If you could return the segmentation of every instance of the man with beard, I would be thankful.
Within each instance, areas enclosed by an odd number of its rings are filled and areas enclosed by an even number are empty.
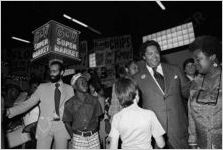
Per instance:
[[[64,105],[67,100],[71,98],[74,94],[73,90],[71,86],[64,83],[61,78],[64,72],[64,68],[62,63],[58,61],[54,61],[50,63],[50,82],[46,83],[40,84],[35,92],[34,92],[29,99],[14,107],[7,109],[7,116],[10,118],[23,113],[29,110],[34,106],[39,103],[40,111],[40,115],[38,121],[36,134],[37,144],[37,149],[50,149],[52,141],[54,140],[54,144],[56,149],[67,149],[67,142],[70,137],[68,133],[62,120],[63,113],[64,109]]]
[[[190,82],[186,80],[186,79],[182,72],[175,66],[163,63],[160,62],[160,55],[161,49],[159,45],[156,41],[148,41],[142,44],[142,57],[145,62],[141,69],[139,73],[134,76],[134,79],[138,85],[141,91],[142,101],[142,106],[146,109],[150,109],[155,112],[159,121],[166,132],[166,135],[164,135],[166,146],[165,148],[174,148],[181,149],[188,148],[187,140],[188,136],[187,129],[188,126],[187,115],[184,108],[182,96],[187,97],[189,96],[189,90]]]

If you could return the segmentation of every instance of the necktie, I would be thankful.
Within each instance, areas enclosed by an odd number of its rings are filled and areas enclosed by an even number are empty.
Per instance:
[[[157,81],[163,91],[165,90],[165,88],[164,77],[158,72],[157,71],[157,67],[153,67],[155,68],[152,68],[154,73],[154,77]]]
[[[59,107],[60,101],[61,93],[59,89],[60,84],[58,83],[56,83],[55,86],[55,88],[56,86],[54,95],[55,105],[55,110],[57,115],[59,116]]]

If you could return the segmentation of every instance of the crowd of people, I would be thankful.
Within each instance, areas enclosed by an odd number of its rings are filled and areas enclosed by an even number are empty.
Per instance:
[[[221,44],[215,37],[209,36],[202,36],[197,38],[188,46],[192,53],[191,58],[185,60],[183,64],[183,70],[178,66],[165,63],[162,62],[162,55],[160,45],[155,41],[151,40],[142,44],[141,49],[141,62],[131,61],[123,66],[118,68],[118,75],[112,87],[110,97],[106,96],[105,92],[98,78],[91,74],[87,73],[77,73],[73,75],[69,84],[63,83],[64,65],[59,61],[54,61],[49,64],[50,74],[50,81],[46,83],[41,83],[34,79],[30,81],[30,90],[27,92],[14,92],[6,93],[2,100],[2,115],[4,127],[9,125],[10,120],[15,120],[22,116],[24,125],[21,132],[30,134],[31,140],[27,140],[26,144],[24,148],[48,149],[52,148],[61,149],[115,149],[119,148],[126,149],[151,149],[155,148],[176,149],[200,148],[209,149],[222,149],[222,87]],[[4,144],[7,139],[2,141],[2,148],[8,148]],[[2,132],[2,137],[7,134]]]

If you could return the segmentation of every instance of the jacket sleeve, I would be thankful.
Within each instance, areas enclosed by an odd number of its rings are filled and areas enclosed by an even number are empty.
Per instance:
[[[29,99],[15,106],[8,109],[9,113],[8,117],[11,118],[18,115],[23,113],[27,111],[37,104],[39,102],[40,98],[40,85],[34,93],[33,93]]]
[[[191,98],[189,98],[188,103],[188,116],[189,124],[188,129],[189,135],[188,142],[190,146],[197,145],[197,141],[196,130],[195,121],[192,115],[192,112],[190,104],[191,102]]]
[[[74,96],[74,91],[72,87],[70,86],[68,93],[67,99],[69,99]]]
[[[179,76],[181,89],[181,93],[184,98],[188,99],[190,94],[190,87],[192,82],[188,80],[184,74],[183,73],[181,69],[177,68],[177,71]]]

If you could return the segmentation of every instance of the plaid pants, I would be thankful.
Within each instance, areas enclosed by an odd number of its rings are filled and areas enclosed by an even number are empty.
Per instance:
[[[93,135],[85,137],[81,136],[82,135],[73,134],[72,143],[72,148],[75,149],[100,149],[100,145],[98,132],[94,133]]]

